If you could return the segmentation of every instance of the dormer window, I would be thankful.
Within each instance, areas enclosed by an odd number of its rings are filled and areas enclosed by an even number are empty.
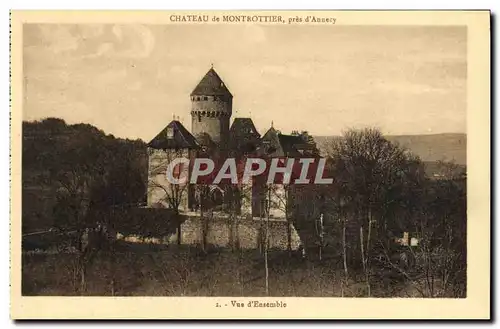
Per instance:
[[[174,131],[173,127],[168,127],[167,130],[167,138],[169,139],[173,139],[174,137]]]

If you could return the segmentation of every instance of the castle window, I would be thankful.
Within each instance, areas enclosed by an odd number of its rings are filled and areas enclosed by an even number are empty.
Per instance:
[[[167,130],[167,138],[169,139],[173,139],[174,135],[174,131],[173,127],[168,127]]]

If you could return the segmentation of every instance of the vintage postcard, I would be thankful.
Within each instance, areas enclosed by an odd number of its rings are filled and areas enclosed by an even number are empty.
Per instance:
[[[490,12],[482,11],[12,11],[11,24],[11,317],[17,319],[490,319]]]

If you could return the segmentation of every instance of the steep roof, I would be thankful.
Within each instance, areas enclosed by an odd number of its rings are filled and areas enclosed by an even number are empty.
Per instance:
[[[148,143],[148,147],[159,149],[173,149],[186,148],[191,149],[198,148],[199,144],[193,135],[177,120],[173,120],[154,138]],[[171,128],[173,131],[173,136],[169,138],[169,131]]]
[[[306,140],[304,135],[291,135],[277,134],[281,145],[286,154],[290,156],[301,154],[306,154],[313,155],[318,153],[314,142],[310,142]]]
[[[283,134],[279,131],[272,127],[263,135],[262,139],[267,146],[275,150],[273,156],[300,156],[303,152],[307,152],[307,154],[315,154],[315,145],[310,143],[304,139],[304,135],[287,135]]]
[[[232,97],[232,95],[220,77],[212,67],[201,80],[191,94],[191,96],[198,95],[209,95],[224,96],[228,96]]]
[[[259,138],[260,136],[251,118],[235,118],[231,126],[230,131],[231,135],[234,136],[240,137],[241,136],[256,136]]]
[[[303,144],[304,142],[301,136],[295,135],[290,135],[278,134],[278,137],[281,145],[285,147],[290,147],[299,144]]]
[[[282,148],[286,155],[291,156],[301,155],[300,154],[297,148],[298,145],[304,144],[304,142],[300,136],[290,135],[278,134],[278,136],[279,142]]]
[[[285,154],[279,139],[279,131],[274,128],[275,127],[270,127],[267,132],[263,135],[261,139],[263,142],[263,148],[261,148],[261,152],[263,152],[267,155],[278,156],[284,156]]]
[[[237,150],[245,153],[254,151],[260,142],[260,135],[257,130],[251,118],[235,118],[232,124],[229,132],[230,138],[230,145],[235,151]]]
[[[270,127],[267,131],[262,137],[263,140],[269,140],[273,139],[278,135],[279,131],[277,131],[274,127]]]

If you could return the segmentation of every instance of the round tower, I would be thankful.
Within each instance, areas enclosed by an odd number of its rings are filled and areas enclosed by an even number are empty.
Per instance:
[[[192,115],[192,132],[195,137],[204,133],[208,134],[213,141],[219,144],[222,142],[227,142],[229,138],[229,125],[232,112],[232,95],[227,88],[222,80],[212,67],[203,78],[190,95],[192,104],[191,117]]]

